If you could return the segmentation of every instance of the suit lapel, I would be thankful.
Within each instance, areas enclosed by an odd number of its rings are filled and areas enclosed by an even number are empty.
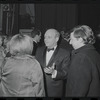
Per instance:
[[[47,67],[52,66],[52,65],[57,54],[59,49],[58,45],[57,47],[49,61]]]

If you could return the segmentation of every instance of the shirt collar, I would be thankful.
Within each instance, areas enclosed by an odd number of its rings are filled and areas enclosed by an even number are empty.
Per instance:
[[[53,47],[55,49],[53,50],[54,52],[57,47],[57,45]]]
[[[37,43],[37,41],[33,39],[33,41]]]
[[[54,46],[54,50],[58,47],[56,46],[58,45]]]

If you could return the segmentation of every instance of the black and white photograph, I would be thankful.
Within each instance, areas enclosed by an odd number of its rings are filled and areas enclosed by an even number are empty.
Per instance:
[[[28,100],[35,100],[38,98],[43,98],[43,100],[56,100],[56,98],[61,98],[61,100],[72,100],[72,98],[82,98],[86,100],[92,98],[100,98],[100,3],[61,3],[56,3],[1,3],[0,6],[0,97],[36,97]]]

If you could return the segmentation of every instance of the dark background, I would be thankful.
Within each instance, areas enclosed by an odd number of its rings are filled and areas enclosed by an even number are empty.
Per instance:
[[[32,13],[33,10],[35,14],[33,17],[35,19],[33,23],[31,20],[31,15],[27,14],[28,13],[21,14],[21,12],[24,12],[25,8],[22,7],[22,4],[13,4],[15,5],[14,14],[14,18],[13,29],[12,34],[17,34],[20,28],[21,29],[30,29],[31,27],[35,27],[39,28],[42,32],[44,35],[45,30],[49,28],[55,28],[59,30],[59,31],[63,30],[67,31],[75,26],[80,24],[84,24],[88,25],[95,31],[99,29],[100,23],[100,4],[81,4],[73,3],[75,4],[61,3],[62,4],[58,3],[38,3],[34,4],[34,9],[30,9]],[[7,17],[6,13],[8,12],[4,11],[3,10],[2,19],[2,30],[5,35],[6,31],[6,26],[7,22],[6,21]],[[10,20],[9,24],[11,22]],[[11,34],[11,32],[8,33]],[[12,5],[11,3],[10,6]],[[26,3],[25,5],[27,5]],[[10,19],[12,19],[11,17]]]
[[[4,36],[5,34],[9,35],[13,35],[18,34],[20,29],[30,29],[35,27],[39,29],[42,33],[41,46],[43,43],[43,39],[45,31],[49,28],[54,28],[58,30],[59,31],[63,31],[67,32],[71,29],[77,25],[85,24],[86,25],[90,26],[93,30],[94,33],[96,37],[96,41],[95,46],[100,53],[100,35],[98,38],[98,34],[100,34],[100,8],[100,3],[80,3],[27,3],[29,4],[25,3],[16,3],[14,4],[6,4],[7,5],[8,5],[8,9],[6,6],[6,10],[5,8],[5,4],[4,4],[3,5],[4,7],[1,9],[2,11],[1,15],[0,13],[2,20],[2,28],[1,32]],[[8,19],[8,24],[7,21],[7,17]],[[9,17],[7,15],[8,13]]]

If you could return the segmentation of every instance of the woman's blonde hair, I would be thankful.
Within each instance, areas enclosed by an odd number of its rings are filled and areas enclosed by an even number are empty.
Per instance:
[[[9,46],[10,52],[12,55],[23,54],[31,54],[33,49],[33,45],[32,38],[27,35],[19,34],[15,35],[14,35],[9,42]]]

